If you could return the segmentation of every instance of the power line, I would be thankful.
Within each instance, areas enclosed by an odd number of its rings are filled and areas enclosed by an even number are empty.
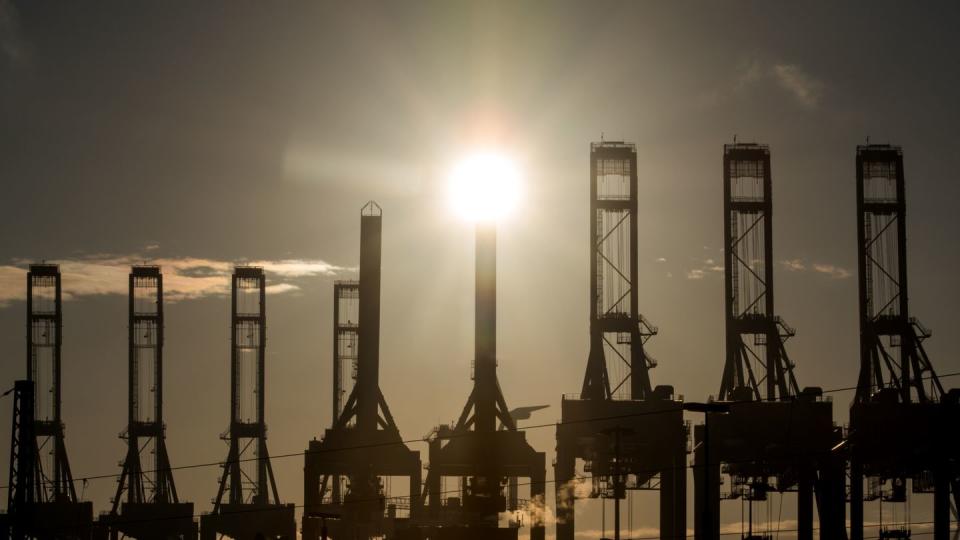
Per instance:
[[[306,504],[292,504],[290,505],[279,505],[271,507],[257,507],[237,509],[232,509],[228,511],[221,511],[218,515],[237,515],[261,512],[275,512],[279,507],[292,506],[296,509],[304,509]],[[181,515],[179,516],[166,516],[155,518],[127,519],[115,519],[110,522],[109,526],[159,522],[170,520],[183,519],[188,516]],[[403,496],[390,496],[388,497],[352,500],[351,504],[403,499]],[[632,540],[670,540],[670,537],[658,536],[632,537]],[[906,522],[906,526],[925,525],[933,525],[934,521],[925,521],[921,522]],[[719,532],[720,537],[740,535],[740,531]],[[460,488],[440,491],[441,495],[461,492]],[[911,530],[911,535],[931,535],[934,531],[921,531],[915,533]],[[778,530],[783,533],[799,532],[798,528]],[[584,480],[602,478],[601,476],[589,475],[580,478]],[[195,513],[190,516],[191,519],[198,518],[211,514]],[[882,523],[875,524],[864,524],[864,528],[882,527]],[[879,536],[863,536],[864,540],[880,539]],[[556,484],[556,479],[543,481],[542,484]],[[534,482],[525,482],[516,484],[520,486],[530,486]],[[677,539],[685,539],[689,536],[685,534],[673,537]],[[816,526],[810,530],[819,531],[822,527]]]
[[[321,453],[348,451],[427,442],[428,438],[421,438],[400,440],[399,442],[377,443],[350,446],[328,449],[308,450],[279,454],[267,457],[254,457],[235,460],[204,462],[143,471],[145,473],[152,473],[203,468],[256,461],[283,459]],[[630,413],[562,422],[555,422],[530,425],[516,428],[517,431],[524,431],[584,423],[605,421],[672,413],[676,410],[661,410]],[[122,473],[111,473],[82,477],[75,477],[75,481],[87,482],[93,480],[100,480],[120,477]],[[837,393],[856,390],[858,386],[849,386],[823,390],[822,394]],[[929,380],[935,378],[941,379],[960,376],[960,372],[953,372],[945,374],[924,377],[920,380]],[[448,435],[443,439],[452,439],[473,435],[468,431]],[[767,402],[794,402],[799,396],[790,396]],[[724,402],[732,405],[757,402],[752,400],[741,400]],[[694,465],[673,467],[674,469],[687,468],[693,468]],[[9,485],[1,485],[0,490],[9,489]],[[648,471],[638,471],[632,472],[657,472],[652,470]],[[656,471],[672,469],[668,467]],[[743,460],[747,463],[755,460]]]
[[[522,427],[516,429],[524,431],[571,424],[669,413],[670,411],[659,410],[604,417],[600,417],[562,423],[546,423]],[[399,444],[422,442],[426,442],[427,438],[403,440],[399,443],[382,443],[367,445],[358,445],[341,448],[282,454],[272,457],[278,459],[298,456],[314,453],[343,451],[382,446],[392,446]],[[113,520],[112,525],[155,522],[170,519],[183,519],[185,516],[130,520]],[[234,461],[228,462],[211,462],[194,464],[170,468],[169,470],[192,469],[213,466],[222,466]],[[227,512],[220,511],[224,515],[252,512],[275,511],[276,508],[260,508],[235,509]],[[856,386],[822,390],[823,394],[857,390]],[[116,474],[83,477],[79,479],[84,482],[97,479],[116,478]],[[604,478],[604,476],[587,475],[575,477],[574,480],[579,483],[598,478]],[[367,502],[405,499],[402,495],[371,499]],[[634,540],[649,540],[664,539],[660,535],[647,537],[634,537]],[[634,474],[646,472],[658,472],[669,468],[645,471],[637,470],[631,470],[627,474]],[[671,467],[675,469],[694,469],[698,465],[691,464],[681,466]],[[473,432],[462,432],[445,438],[454,438],[464,436],[469,436]],[[544,485],[557,483],[556,478],[537,483]],[[459,493],[460,489],[444,490],[439,494]],[[255,461],[268,458],[249,458],[235,461],[242,462]],[[960,372],[943,374],[941,378],[959,376]],[[934,522],[908,522],[908,525],[926,525]],[[720,536],[730,536],[740,534],[739,532],[720,533]],[[780,532],[798,532],[798,529],[779,529]],[[517,483],[517,486],[532,486],[533,482]],[[202,517],[202,513],[191,514],[191,519]],[[777,400],[795,402],[795,397]],[[293,504],[294,508],[304,508],[305,504]],[[931,532],[918,532],[917,535],[933,534]],[[753,402],[751,401],[738,401],[731,404]],[[784,458],[783,462],[791,462],[790,458]],[[7,488],[10,486],[0,486],[0,489]],[[744,462],[751,462],[756,460],[744,460]],[[819,530],[818,526],[812,530]],[[546,509],[546,500],[543,507]],[[146,472],[159,472],[155,470]],[[766,461],[771,464],[776,462]]]

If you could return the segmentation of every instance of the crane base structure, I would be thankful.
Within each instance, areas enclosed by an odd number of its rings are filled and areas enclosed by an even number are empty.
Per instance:
[[[131,503],[125,502],[120,505],[120,515],[102,514],[98,520],[94,535],[95,538],[114,540],[121,536],[141,540],[163,540],[170,539],[195,540],[198,536],[198,525],[194,519],[194,510],[193,503]]]
[[[272,504],[253,504],[247,503],[237,504],[225,503],[220,505],[220,511],[215,514],[208,514],[201,516],[201,540],[215,540],[218,534],[237,540],[254,540],[262,538],[296,539],[295,508],[293,504],[276,505]]]
[[[415,502],[421,485],[421,465],[419,452],[411,451],[404,445],[397,432],[380,431],[362,432],[346,429],[327,429],[323,441],[311,440],[305,456],[305,480],[312,480],[312,485],[306,485],[306,494],[321,494],[321,479],[354,471],[374,478],[382,476],[409,477],[411,494],[405,503],[379,496],[364,497],[359,495],[359,488],[355,497],[348,496],[339,501],[327,499],[317,503],[316,496],[306,500],[302,534],[304,539],[320,538],[322,516],[330,516],[325,521],[330,539],[367,538],[381,536],[392,538],[397,528],[403,528],[409,518],[398,517],[398,510],[416,514],[410,502]]]
[[[671,387],[656,387],[652,395],[663,397],[643,400],[585,400],[564,398],[562,402],[562,423],[557,426],[556,490],[557,540],[573,540],[575,530],[574,507],[577,496],[577,486],[578,480],[576,466],[578,458],[587,463],[594,487],[590,492],[590,497],[609,497],[618,501],[624,498],[626,489],[645,490],[660,490],[660,533],[662,538],[684,538],[686,534],[686,467],[688,430],[683,418],[682,402],[673,399]],[[622,430],[622,447],[628,450],[618,459],[617,472],[612,469],[616,457],[610,430]],[[625,488],[608,493],[613,485],[605,480],[616,474],[630,479],[623,483]]]
[[[509,429],[488,433],[457,430],[448,426],[439,426],[429,439],[429,473],[425,492],[430,502],[414,522],[418,531],[400,535],[400,539],[413,538],[412,533],[432,540],[488,538],[501,539],[517,539],[519,527],[498,528],[497,516],[507,512],[524,510],[530,513],[530,539],[543,540],[545,531],[541,513],[545,487],[546,453],[535,451],[526,440],[525,433]],[[531,501],[518,501],[512,488],[510,496],[499,495],[489,496],[479,490],[463,490],[450,497],[442,488],[442,477],[477,477],[482,474],[484,478],[528,478],[530,483]]]
[[[16,540],[33,539],[68,539],[77,540],[90,538],[92,528],[92,502],[47,502],[45,503],[33,503],[15,512],[0,516],[0,533],[2,537]],[[4,534],[7,530],[9,535]]]
[[[895,390],[889,389],[878,393],[874,400],[856,403],[851,406],[848,442],[850,455],[851,540],[862,540],[864,536],[863,501],[881,499],[885,502],[906,502],[908,486],[906,480],[911,479],[912,493],[933,493],[934,540],[950,539],[951,493],[954,505],[960,503],[960,451],[960,390],[949,390],[939,402],[899,402]],[[864,478],[874,479],[864,490]]]
[[[811,540],[814,536],[814,501],[818,512],[820,538],[833,540],[845,538],[845,471],[843,457],[832,450],[842,441],[842,432],[832,421],[832,403],[822,399],[819,390],[807,388],[793,399],[780,401],[730,401],[728,413],[707,413],[706,423],[694,427],[695,539],[702,540],[720,538],[720,501],[726,499],[765,500],[768,492],[797,492],[797,537],[801,540]],[[729,492],[720,493],[721,472],[729,476]],[[708,523],[699,517],[709,515]]]
[[[44,493],[39,481],[42,477],[37,471],[37,462],[40,456],[34,433],[37,426],[34,420],[35,402],[35,383],[31,380],[15,381],[13,395],[13,412],[7,512],[0,515],[0,537],[18,540],[29,538],[48,539],[58,538],[73,539],[89,538],[92,530],[92,503],[65,499],[43,501],[42,497]]]

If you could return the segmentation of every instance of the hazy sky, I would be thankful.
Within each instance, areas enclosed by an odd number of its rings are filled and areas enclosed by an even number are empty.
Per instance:
[[[517,156],[527,182],[520,211],[500,227],[499,379],[510,406],[550,404],[533,422],[558,421],[560,394],[580,391],[588,344],[588,144],[603,136],[638,144],[641,312],[661,329],[648,348],[659,361],[653,384],[671,384],[688,399],[701,400],[718,391],[723,360],[721,146],[733,139],[768,143],[772,151],[777,312],[799,332],[787,345],[801,386],[844,387],[855,384],[858,365],[854,147],[869,140],[903,145],[906,165],[911,311],[935,332],[926,349],[939,373],[960,371],[952,330],[956,325],[959,214],[960,126],[960,5],[954,2],[764,3],[388,3],[61,3],[0,0],[0,354],[0,387],[24,376],[24,267],[37,259],[60,261],[65,272],[63,392],[68,451],[75,477],[118,472],[126,413],[126,272],[130,262],[160,261],[172,286],[166,313],[166,410],[168,446],[173,466],[224,459],[227,449],[217,436],[228,426],[229,308],[224,273],[236,262],[259,262],[269,268],[267,417],[271,454],[299,452],[330,423],[331,281],[351,277],[358,258],[359,209],[372,198],[385,209],[381,386],[405,438],[420,437],[438,423],[455,420],[468,395],[473,322],[472,230],[447,212],[443,177],[456,157],[477,144],[498,144]],[[208,510],[220,471],[210,468],[175,474],[181,496]],[[302,502],[302,457],[274,462],[282,498]],[[96,479],[83,488],[98,511],[107,509],[114,481]],[[552,460],[554,429],[536,429],[528,438]],[[834,394],[837,421],[845,422],[851,393]],[[637,507],[634,523],[656,524],[656,511]],[[9,401],[0,402],[0,433],[9,433]],[[588,509],[583,529],[600,525]]]

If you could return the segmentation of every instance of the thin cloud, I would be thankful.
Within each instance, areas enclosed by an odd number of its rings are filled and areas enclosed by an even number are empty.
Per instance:
[[[844,268],[830,264],[825,264],[815,263],[812,268],[817,272],[828,276],[834,279],[844,279],[849,277],[853,274],[848,270]]]
[[[284,277],[303,277],[319,275],[333,275],[339,268],[322,261],[314,260],[289,259],[274,261],[257,261],[250,263],[253,266],[262,266],[266,272],[275,274]]]
[[[172,303],[211,296],[224,296],[230,293],[229,279],[235,263],[227,261],[190,257],[154,259],[146,261],[139,255],[95,255],[84,258],[48,261],[59,265],[63,278],[63,300],[72,300],[87,296],[128,294],[128,277],[130,266],[147,262],[162,267],[164,279],[164,299]],[[322,276],[334,276],[349,269],[333,265],[321,260],[295,259],[263,260],[244,264],[264,267],[269,281],[280,281],[267,284],[266,293],[271,294],[283,294],[299,291],[301,286],[288,280]],[[26,272],[30,261],[16,260],[12,264],[0,265],[0,307],[25,299],[26,290]]]
[[[786,269],[790,271],[801,271],[806,270],[806,264],[800,259],[789,259],[780,261],[780,264]]]
[[[14,300],[19,300],[23,298],[25,285],[25,274],[23,269],[12,266],[0,266],[0,307],[4,306],[8,303]]]
[[[772,61],[759,58],[747,58],[739,63],[734,71],[735,75],[718,88],[705,94],[700,101],[709,105],[718,105],[725,101],[742,96],[756,88],[778,87],[805,109],[812,110],[819,108],[827,85],[799,64],[777,61]]]
[[[686,278],[690,280],[698,280],[703,279],[710,273],[723,273],[725,269],[722,265],[718,264],[714,258],[710,257],[700,259],[693,256],[691,259],[698,262],[699,266],[695,268],[691,269],[686,272]],[[706,246],[703,247],[707,250]]]
[[[300,287],[294,284],[288,283],[280,283],[278,284],[268,285],[265,290],[266,294],[281,294],[290,292],[299,291]]]
[[[772,73],[780,86],[794,96],[801,105],[809,109],[816,109],[819,105],[823,92],[824,84],[806,72],[801,66],[794,64],[777,64],[772,67]]]
[[[846,268],[834,264],[815,262],[808,262],[801,258],[795,258],[793,259],[787,259],[779,261],[779,264],[785,269],[791,272],[805,272],[809,271],[835,279],[846,279],[853,275],[851,271]]]

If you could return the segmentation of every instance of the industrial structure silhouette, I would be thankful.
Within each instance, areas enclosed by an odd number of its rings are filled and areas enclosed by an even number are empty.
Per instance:
[[[931,334],[908,310],[904,159],[900,147],[874,144],[856,147],[857,238],[860,330],[860,370],[848,428],[835,424],[833,405],[821,387],[800,387],[786,344],[796,332],[777,315],[774,297],[772,166],[768,146],[739,142],[723,146],[723,231],[726,356],[717,398],[706,403],[686,403],[669,384],[654,385],[651,372],[658,364],[643,348],[658,331],[640,312],[637,148],[629,142],[604,141],[589,145],[590,348],[580,394],[562,396],[561,422],[556,425],[555,520],[548,524],[546,454],[532,447],[516,423],[538,407],[510,410],[497,378],[496,223],[476,224],[475,355],[472,370],[473,388],[455,424],[438,426],[429,433],[427,461],[409,447],[391,413],[379,381],[382,210],[372,201],[361,209],[359,279],[334,283],[332,424],[304,450],[302,538],[309,539],[517,539],[524,527],[532,540],[544,540],[548,526],[555,526],[557,540],[572,540],[577,532],[574,509],[579,497],[613,500],[615,538],[620,539],[620,502],[633,490],[659,491],[660,539],[682,539],[691,527],[697,540],[721,538],[720,505],[734,498],[752,506],[772,493],[797,492],[797,538],[864,540],[864,501],[908,502],[912,494],[933,494],[933,539],[951,538],[951,515],[960,504],[960,391],[943,388],[922,344]],[[129,275],[127,451],[110,511],[95,518],[91,503],[78,499],[67,454],[61,410],[62,290],[58,266],[35,263],[27,272],[26,379],[14,383],[7,512],[0,517],[0,533],[5,538],[143,539],[297,538],[295,505],[282,502],[266,445],[266,278],[263,268],[237,265],[231,279],[230,424],[223,437],[230,445],[212,512],[197,517],[193,504],[179,500],[166,447],[163,408],[163,274],[158,266],[134,266]],[[900,526],[880,529],[879,538],[909,538],[912,531]],[[693,467],[693,517],[687,515],[687,469]],[[703,422],[691,427],[683,411],[704,413]],[[772,537],[753,533],[751,514],[746,539],[768,540]],[[405,488],[401,496],[391,491],[393,477]]]

